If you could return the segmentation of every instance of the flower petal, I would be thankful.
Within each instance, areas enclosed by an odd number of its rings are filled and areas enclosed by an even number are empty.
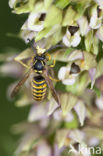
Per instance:
[[[65,79],[65,75],[67,71],[67,68],[65,67],[61,67],[58,73],[58,76],[59,80],[64,80]]]
[[[85,16],[83,16],[77,21],[79,26],[81,35],[83,36],[87,34],[90,29],[89,26],[87,19]]]
[[[65,26],[69,25],[73,25],[73,23],[77,17],[77,14],[75,10],[73,10],[71,6],[67,8],[66,11],[63,21],[62,25]]]
[[[29,104],[33,103],[32,99],[25,94],[27,93],[23,93],[23,94],[15,103],[16,106],[19,107],[23,107]]]
[[[96,37],[102,41],[103,43],[103,25],[97,30],[96,35]]]
[[[58,9],[55,5],[52,5],[49,10],[45,19],[44,23],[44,27],[47,27],[45,28],[53,26],[57,24],[60,24],[62,20],[62,10]]]
[[[92,68],[89,70],[89,74],[91,79],[91,90],[93,87],[95,82],[96,74],[96,68]]]
[[[103,110],[103,96],[100,97],[96,99],[96,103],[97,107],[101,110]]]
[[[94,136],[95,137],[90,138],[88,143],[90,147],[91,146],[98,146],[99,142],[99,139]]]
[[[86,51],[90,52],[92,46],[93,40],[93,31],[91,31],[93,30],[89,31],[85,38],[85,43]]]
[[[72,121],[74,118],[73,113],[70,111],[65,117],[65,121],[68,122],[72,122]]]
[[[90,12],[91,14],[90,22],[89,26],[93,29],[97,29],[101,26],[102,22],[102,18],[97,16],[99,15],[98,14],[97,5],[94,5],[91,10]]]
[[[67,36],[66,34],[63,38],[63,43],[68,47],[72,46],[71,45],[70,42],[67,37]]]
[[[79,32],[76,32],[74,35],[73,39],[71,43],[71,46],[75,47],[78,46],[81,40],[81,38],[79,34]]]
[[[76,81],[76,77],[73,76],[72,78],[67,77],[69,78],[67,79],[62,80],[62,83],[65,85],[73,85]]]
[[[9,4],[10,8],[13,8],[15,4],[15,2],[18,0],[9,0]]]
[[[68,134],[69,131],[66,129],[60,129],[62,130],[58,130],[56,134],[56,140],[59,148],[62,148],[65,144],[66,138]]]
[[[15,57],[15,60],[19,61],[22,60],[29,58],[32,56],[33,56],[33,51],[29,48],[26,49],[18,55]]]
[[[84,59],[84,55],[82,51],[80,50],[75,50],[69,54],[68,61],[72,61],[80,59],[80,60]]]
[[[57,102],[53,99],[55,98],[51,98],[49,102],[49,106],[48,113],[47,115],[51,115],[55,110],[58,106]]]
[[[43,155],[47,156],[51,156],[52,152],[50,146],[44,142],[38,146],[37,151],[37,156],[45,156]]]
[[[88,70],[92,68],[95,68],[97,64],[95,56],[90,53],[84,51],[83,53],[84,55],[84,64],[83,68],[86,70]]]
[[[65,93],[66,94],[63,94],[60,96],[61,106],[63,113],[63,115],[67,115],[75,105],[77,101],[77,98],[73,95],[70,93],[69,94]]]
[[[58,110],[55,112],[54,112],[53,116],[55,120],[59,121],[63,120],[62,115],[62,111],[60,109]]]
[[[37,121],[38,120],[44,119],[48,116],[46,116],[47,109],[42,105],[36,105],[32,106],[32,107],[29,114],[28,119],[29,122]]]
[[[33,39],[36,33],[31,31],[25,30],[23,30],[23,32],[22,30],[20,34],[22,38],[25,42],[25,43],[29,43],[30,42],[28,41]],[[30,40],[28,40],[28,39],[29,39]]]
[[[70,2],[70,0],[56,0],[56,2],[55,2],[57,7],[61,9],[64,9]]]
[[[2,75],[10,75],[11,77],[11,75],[15,77],[17,77],[21,76],[22,72],[23,72],[23,68],[21,67],[22,66],[17,63],[12,61],[13,62],[9,62],[4,64],[0,66],[0,73],[2,73]]]
[[[29,16],[28,21],[28,29],[32,31],[40,31],[44,28],[42,20],[40,23],[41,24],[36,25],[38,24],[35,23],[38,18],[39,18],[41,14],[36,13],[32,12]]]
[[[80,143],[80,145],[83,141],[85,136],[84,132],[81,131],[76,129],[76,130],[71,131],[69,135],[69,137],[75,141],[76,142]]]
[[[64,148],[59,149],[56,143],[54,146],[54,154],[55,152],[54,156],[61,156],[61,154],[64,149]]]
[[[47,10],[51,5],[53,1],[54,0],[44,0],[44,5]]]
[[[86,109],[84,104],[82,100],[81,102],[79,99],[78,103],[74,106],[74,108],[79,118],[81,126],[83,126],[86,115]]]
[[[99,6],[102,10],[103,8],[103,0],[94,0]]]

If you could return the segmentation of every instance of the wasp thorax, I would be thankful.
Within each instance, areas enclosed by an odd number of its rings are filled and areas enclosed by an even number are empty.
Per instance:
[[[33,67],[33,69],[39,71],[43,70],[44,65],[43,65],[41,61],[36,61],[36,62]]]

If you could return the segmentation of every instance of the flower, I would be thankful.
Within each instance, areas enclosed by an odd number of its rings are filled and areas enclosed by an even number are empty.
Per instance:
[[[39,31],[43,30],[44,26],[43,27],[43,22],[46,15],[46,13],[44,12],[39,13],[31,12],[28,18],[28,19],[24,24],[21,29],[23,30],[36,31],[38,32]]]
[[[102,11],[99,6],[95,5],[94,5],[90,11],[91,17],[90,18],[90,22],[89,26],[93,29],[97,29],[101,27],[100,26],[102,25],[102,17],[103,19],[102,15]]]
[[[67,85],[71,85],[75,83],[76,79],[79,74],[78,73],[74,73],[72,74],[70,69],[70,65],[66,67],[61,67],[61,69],[59,71],[58,76],[59,80],[62,80],[63,84]],[[78,68],[79,68],[79,67],[78,66]],[[80,71],[80,70],[79,69],[79,71]]]
[[[75,47],[78,45],[79,45],[79,44],[81,40],[80,33],[78,29],[80,28],[77,26],[69,26],[66,32],[66,33],[63,38],[63,43],[68,47],[72,47],[70,46]]]
[[[95,1],[99,6],[102,10],[103,8],[103,1],[101,0],[95,0]]]

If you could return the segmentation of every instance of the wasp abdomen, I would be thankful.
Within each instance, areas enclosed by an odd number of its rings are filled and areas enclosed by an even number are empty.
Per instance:
[[[39,76],[33,77],[32,82],[31,80],[32,93],[34,100],[38,101],[42,101],[45,97],[47,88],[47,85],[45,80],[44,77],[43,78],[40,74]]]

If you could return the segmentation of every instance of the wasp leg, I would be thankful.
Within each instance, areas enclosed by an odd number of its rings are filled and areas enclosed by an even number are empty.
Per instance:
[[[19,63],[26,68],[31,68],[29,66],[22,61],[15,58],[14,59],[15,61]]]
[[[53,60],[53,64],[49,65],[49,66],[53,68],[55,66],[56,62],[57,61]],[[47,54],[48,60],[49,62],[51,59],[51,55],[47,53],[46,56]]]
[[[56,62],[57,61],[53,60],[53,64],[49,65],[49,66],[53,68],[55,66]]]
[[[51,55],[47,53],[46,54],[47,58],[48,56],[47,60],[50,61],[51,59]]]
[[[54,77],[54,72],[52,68],[48,67],[49,71],[49,78],[53,81],[57,81],[55,82],[61,81],[55,78]]]
[[[49,78],[53,81],[59,82],[60,80],[54,78],[49,75]]]

